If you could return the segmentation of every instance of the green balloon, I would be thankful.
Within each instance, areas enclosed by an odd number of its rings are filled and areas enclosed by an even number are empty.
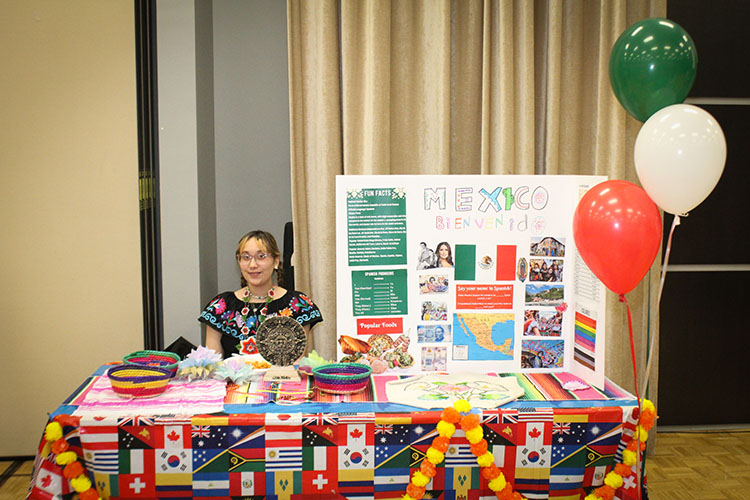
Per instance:
[[[654,112],[669,105],[682,103],[688,95],[694,83],[697,65],[697,53],[692,39],[684,29],[672,21],[660,18],[649,18],[633,24],[622,33],[613,46],[610,57],[610,79],[613,90],[620,103],[634,117],[644,123]]]

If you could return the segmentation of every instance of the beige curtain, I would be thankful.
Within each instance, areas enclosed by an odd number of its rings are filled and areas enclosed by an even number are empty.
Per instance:
[[[336,174],[597,174],[637,182],[632,158],[634,141],[641,124],[627,115],[612,93],[608,77],[609,49],[627,26],[641,19],[666,15],[666,0],[537,1],[519,0],[287,0],[288,16],[293,218],[295,226],[295,277],[300,289],[309,293],[322,309],[326,321],[314,329],[315,348],[327,357],[334,357],[336,336],[335,227],[334,183]],[[634,387],[625,307],[608,291],[607,376],[632,392]],[[639,371],[643,371],[648,337],[657,331],[656,296],[660,257],[651,272],[628,297],[632,309]],[[654,361],[649,396],[656,399],[657,369]]]

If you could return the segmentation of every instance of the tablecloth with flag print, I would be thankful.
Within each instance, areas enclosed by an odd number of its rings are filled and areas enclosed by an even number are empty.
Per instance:
[[[223,412],[193,415],[127,416],[73,416],[69,406],[63,405],[53,415],[61,415],[66,439],[81,458],[103,499],[159,498],[210,499],[225,498],[269,500],[324,499],[401,499],[412,473],[417,470],[436,434],[440,413],[384,404],[364,408],[361,403],[307,403],[287,407],[270,404],[241,407],[230,405]],[[592,488],[600,486],[633,435],[635,399],[620,393],[607,399],[585,400],[525,400],[480,413],[484,435],[499,467],[517,491],[530,499],[582,499]],[[426,499],[495,499],[482,475],[462,430],[457,431],[436,476],[427,485]],[[56,463],[38,457],[29,499],[65,498],[72,490]],[[632,479],[617,491],[617,498],[628,500],[636,498],[636,483]]]

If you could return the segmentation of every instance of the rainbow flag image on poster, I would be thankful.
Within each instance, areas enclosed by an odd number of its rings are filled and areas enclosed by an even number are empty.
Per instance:
[[[596,327],[596,320],[577,310],[575,316],[575,336],[574,359],[578,362],[592,370],[595,370],[595,361]]]

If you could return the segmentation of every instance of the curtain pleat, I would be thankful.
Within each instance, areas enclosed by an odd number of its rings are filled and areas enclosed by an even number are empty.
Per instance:
[[[295,248],[294,259],[296,287],[310,294],[323,312],[325,321],[313,330],[313,347],[324,353],[335,352],[336,331],[335,326],[336,297],[335,292],[335,175],[343,172],[341,123],[338,18],[338,2],[334,0],[321,0],[316,2],[288,1],[289,74],[290,84],[290,140],[292,207]]]
[[[295,277],[301,290],[308,292],[324,312],[325,322],[314,329],[316,349],[326,357],[335,357],[336,326],[335,261],[335,174],[595,174],[637,182],[633,161],[633,145],[641,124],[627,115],[614,96],[609,83],[609,51],[620,33],[639,19],[666,15],[666,0],[401,0],[317,1],[287,0],[288,16],[293,216],[295,227]],[[607,377],[633,392],[634,388],[625,308],[613,293],[607,292]],[[632,309],[639,370],[644,368],[649,336],[656,335],[658,324],[657,297],[660,255],[648,276],[627,297]],[[657,364],[652,367],[650,398],[656,399]]]

